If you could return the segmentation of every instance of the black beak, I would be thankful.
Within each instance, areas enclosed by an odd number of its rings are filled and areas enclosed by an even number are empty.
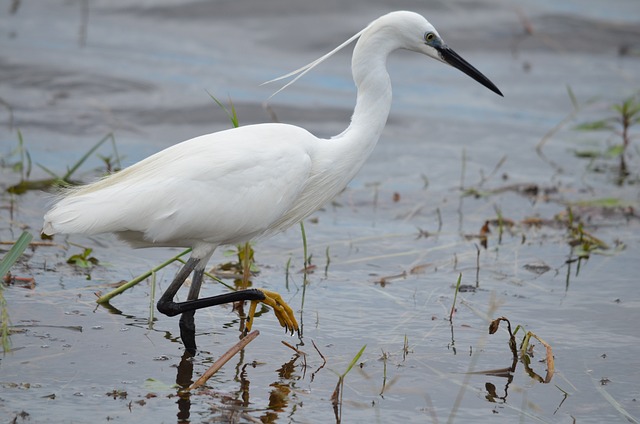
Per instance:
[[[490,80],[474,67],[460,56],[453,50],[445,45],[436,47],[443,61],[461,71],[472,78],[498,95],[503,96],[501,92]]]

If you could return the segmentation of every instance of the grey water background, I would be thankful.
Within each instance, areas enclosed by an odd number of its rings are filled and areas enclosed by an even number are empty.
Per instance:
[[[177,253],[170,249],[132,250],[111,237],[56,236],[57,246],[31,249],[14,273],[35,278],[36,288],[8,287],[4,291],[12,323],[27,330],[12,337],[14,351],[0,359],[0,414],[10,422],[332,422],[337,420],[330,400],[338,378],[361,347],[368,345],[357,366],[347,375],[340,418],[345,422],[633,422],[640,417],[640,296],[637,284],[640,233],[637,216],[615,210],[582,210],[589,231],[615,248],[575,265],[564,227],[518,225],[499,239],[494,226],[485,250],[473,236],[498,211],[516,223],[532,216],[551,221],[571,202],[613,197],[638,210],[638,182],[618,186],[605,175],[591,172],[573,151],[603,145],[606,134],[572,131],[574,123],[607,116],[609,105],[637,92],[640,85],[640,4],[635,1],[345,1],[341,2],[245,1],[166,1],[93,1],[0,1],[0,154],[7,157],[17,144],[19,129],[32,161],[61,174],[107,133],[113,133],[125,166],[184,139],[230,127],[229,121],[207,94],[234,101],[241,124],[272,121],[271,109],[280,121],[302,126],[323,137],[345,129],[354,103],[349,47],[274,98],[268,98],[280,85],[260,85],[324,54],[383,13],[401,8],[421,12],[434,24],[449,45],[494,81],[506,96],[501,99],[456,70],[411,53],[399,52],[388,60],[395,98],[386,130],[369,161],[343,194],[306,222],[309,251],[317,268],[310,276],[302,307],[302,243],[298,227],[254,246],[260,271],[252,283],[280,292],[301,317],[306,363],[280,342],[301,343],[297,338],[283,335],[271,311],[262,313],[255,324],[262,334],[209,381],[207,389],[180,400],[171,384],[189,377],[189,365],[182,364],[177,319],[156,314],[153,326],[148,323],[151,287],[149,281],[112,300],[112,309],[95,306],[95,292],[109,290],[108,284],[136,276]],[[553,347],[557,374],[548,385],[533,380],[520,364],[510,378],[479,372],[511,365],[505,331],[488,337],[486,313],[494,306],[493,317],[504,316],[536,333]],[[229,308],[221,307],[197,312],[199,354],[192,363],[195,378],[238,339],[238,316]],[[24,228],[37,235],[50,197],[40,191],[19,196],[1,195],[0,240],[14,240]],[[87,281],[84,273],[65,263],[67,257],[82,250],[68,242],[90,247],[101,262]],[[484,197],[462,196],[461,186],[486,191],[516,184],[538,186],[544,194],[533,198],[508,190]],[[567,86],[584,107],[546,141],[541,159],[534,147],[573,110]],[[88,181],[104,170],[102,160],[93,156],[76,177]],[[453,323],[447,321],[459,273],[465,284],[478,289],[460,293]],[[158,273],[156,298],[178,268],[174,265]],[[544,376],[544,349],[537,343],[532,367]],[[18,182],[20,175],[5,168],[0,171],[2,188]],[[227,290],[211,282],[203,296]],[[637,139],[630,162],[637,176]],[[47,177],[43,169],[34,166],[31,178]],[[211,264],[230,260],[219,252]],[[496,387],[497,397],[490,398],[488,383]],[[110,145],[99,153],[113,156]]]

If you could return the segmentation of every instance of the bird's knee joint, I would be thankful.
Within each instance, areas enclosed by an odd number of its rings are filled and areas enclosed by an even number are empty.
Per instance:
[[[157,302],[157,310],[161,313],[170,317],[180,314],[179,308],[177,304],[178,303],[176,303],[172,301],[163,301],[161,300]]]

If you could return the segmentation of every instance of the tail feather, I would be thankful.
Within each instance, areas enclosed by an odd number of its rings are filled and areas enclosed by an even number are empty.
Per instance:
[[[123,230],[121,212],[118,208],[105,207],[105,201],[104,197],[95,193],[90,193],[84,195],[76,196],[72,195],[61,199],[44,215],[43,233],[47,235],[52,235],[58,233],[70,233],[94,234],[117,231]]]

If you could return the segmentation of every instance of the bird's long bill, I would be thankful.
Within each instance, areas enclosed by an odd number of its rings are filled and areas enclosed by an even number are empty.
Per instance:
[[[473,66],[456,53],[456,52],[444,44],[443,46],[437,49],[443,61],[463,72],[498,95],[503,96],[500,90],[485,76]]]

